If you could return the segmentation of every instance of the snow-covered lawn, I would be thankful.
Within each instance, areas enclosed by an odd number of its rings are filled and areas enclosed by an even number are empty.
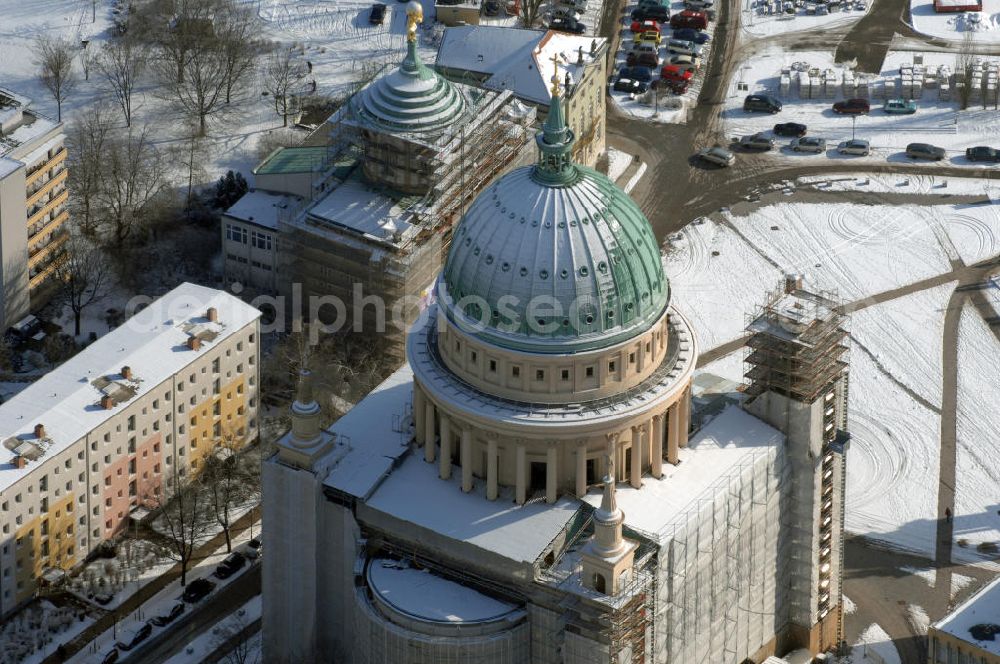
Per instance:
[[[831,104],[846,97],[839,86],[835,94],[821,98],[802,99],[794,81],[787,94],[781,94],[779,81],[782,68],[799,64],[820,70],[833,70],[838,77],[843,75],[844,66],[833,63],[833,52],[785,51],[775,46],[739,66],[731,84],[722,115],[726,124],[727,136],[732,139],[759,132],[769,132],[776,123],[797,122],[807,125],[809,136],[825,138],[827,143],[826,154],[795,153],[787,147],[791,139],[777,137],[778,146],[768,157],[793,163],[805,161],[814,164],[825,159],[848,160],[859,164],[889,161],[895,162],[932,164],[941,162],[908,159],[903,153],[910,142],[927,142],[947,150],[945,164],[972,169],[996,170],[998,165],[969,162],[965,157],[965,148],[978,145],[991,145],[1000,131],[1000,115],[993,108],[983,109],[981,104],[972,103],[967,110],[960,111],[957,100],[939,101],[937,89],[926,89],[917,103],[918,111],[912,115],[887,115],[881,110],[883,99],[870,98],[872,110],[868,115],[853,117],[834,113]],[[774,95],[782,101],[783,110],[776,114],[742,111],[744,96],[754,92]],[[897,93],[891,96],[900,96],[900,66],[913,60],[914,52],[889,52],[881,76],[895,81]],[[870,141],[873,153],[867,157],[839,155],[836,150],[838,143],[853,137]],[[927,70],[943,65],[955,66],[953,54],[929,53],[923,58]]]
[[[845,2],[843,6],[845,10],[832,12],[824,15],[807,13],[805,5],[796,9],[796,13],[791,15],[783,12],[768,11],[769,4],[773,9],[774,2],[765,0],[743,0],[740,25],[743,34],[748,37],[765,37],[803,31],[820,31],[846,28],[862,18],[870,9],[874,2],[867,2],[864,10],[858,9],[855,2]]]
[[[961,314],[959,353],[959,389],[957,431],[956,503],[954,507],[954,538],[968,542],[967,547],[953,547],[953,558],[960,560],[981,560],[976,546],[988,542],[1000,548],[1000,447],[996,444],[1000,436],[1000,411],[996,408],[1000,400],[1000,344],[989,327],[971,305],[966,305]]]
[[[239,632],[246,626],[260,618],[262,614],[262,595],[256,595],[231,614],[227,616],[195,638],[184,647],[183,651],[167,660],[167,664],[189,664],[195,661],[202,661],[231,636]],[[222,661],[245,661],[240,659],[225,659]],[[256,660],[247,657],[246,662],[249,664]]]
[[[855,174],[806,175],[796,178],[796,184],[812,186],[825,191],[850,191],[865,192],[972,196],[981,195],[993,200],[1000,199],[1000,183],[993,180],[975,177],[954,178],[927,174],[877,174],[860,172]]]
[[[958,41],[964,40],[966,34],[970,34],[974,42],[995,44],[1000,42],[1000,0],[982,0],[983,11],[979,13],[974,12],[962,13],[935,13],[932,0],[910,0],[910,5],[913,27],[919,32],[929,36]]]
[[[38,664],[58,648],[59,644],[74,638],[95,620],[93,616],[75,607],[57,607],[47,600],[39,600],[21,610],[4,621],[0,628],[0,664]]]
[[[862,352],[854,351],[851,356],[848,425],[852,440],[847,460],[846,530],[903,550],[933,558],[935,548],[937,493],[939,466],[940,417],[916,402],[877,368],[872,360]]]
[[[97,558],[89,563],[68,581],[67,589],[82,600],[92,602],[96,608],[114,609],[129,598],[141,588],[170,569],[175,563],[155,546],[144,540],[125,539],[119,545],[116,558]],[[94,598],[102,595],[110,596],[110,600],[103,604],[96,602]]]

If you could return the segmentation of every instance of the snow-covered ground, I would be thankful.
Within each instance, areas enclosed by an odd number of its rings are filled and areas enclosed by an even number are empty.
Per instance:
[[[833,52],[811,51],[785,51],[776,45],[739,66],[731,84],[722,115],[728,136],[733,139],[759,132],[770,132],[775,123],[796,122],[807,125],[809,135],[827,139],[826,154],[796,153],[787,148],[790,139],[777,137],[778,147],[768,157],[793,163],[803,160],[813,163],[825,159],[848,160],[860,164],[886,161],[931,164],[936,162],[910,159],[902,153],[910,142],[927,142],[947,150],[945,162],[949,165],[982,170],[996,170],[998,165],[969,162],[965,157],[965,149],[977,145],[991,145],[1000,130],[1000,116],[992,107],[985,109],[973,102],[967,110],[960,111],[957,100],[939,101],[936,90],[925,90],[914,115],[887,115],[881,110],[882,99],[871,98],[872,111],[868,115],[853,117],[833,113],[831,104],[844,98],[842,91],[828,97],[802,99],[794,83],[787,94],[780,94],[779,78],[782,68],[802,63],[821,71],[830,69],[842,76],[845,66],[833,63]],[[782,100],[783,110],[776,114],[743,112],[742,106],[745,95],[755,92],[771,94]],[[888,53],[881,76],[895,80],[896,90],[900,90],[899,65],[912,61],[914,53],[897,51]],[[836,153],[838,143],[854,137],[870,141],[872,152],[868,157],[846,156]],[[928,52],[923,58],[927,69],[941,65],[955,66],[954,55]]]
[[[125,539],[119,544],[116,558],[97,558],[87,564],[69,580],[67,589],[84,601],[91,601],[97,608],[114,609],[140,589],[170,569],[175,563],[155,546],[144,540]],[[109,595],[111,600],[103,604],[94,601],[94,596]]]
[[[990,179],[971,177],[954,178],[927,174],[876,174],[860,172],[856,174],[806,175],[796,178],[796,184],[812,186],[825,191],[848,191],[889,193],[984,196],[993,201],[1000,200],[1000,182]]]
[[[75,607],[57,607],[47,600],[39,600],[6,620],[0,626],[0,664],[38,664],[57,649],[59,644],[72,639],[94,622],[95,618],[90,614]]]
[[[844,2],[841,10],[824,14],[808,14],[806,7],[809,3],[801,2],[793,14],[775,11],[776,3],[772,0],[741,0],[742,8],[740,26],[743,34],[748,37],[767,37],[801,31],[820,31],[846,28],[862,18],[870,9],[872,2],[858,4],[854,2]]]
[[[953,547],[953,558],[960,560],[980,560],[976,546],[989,542],[1000,548],[1000,447],[997,442],[1000,431],[1000,412],[996,406],[1000,401],[1000,342],[971,305],[966,305],[961,314],[958,370],[959,388],[957,430],[956,501],[954,508],[954,538],[968,542],[966,547]]]
[[[902,664],[899,654],[891,638],[886,631],[877,624],[872,624],[862,633],[857,644],[852,647],[851,660],[852,664]]]
[[[202,661],[230,637],[262,616],[262,595],[256,595],[231,614],[226,617],[188,643],[181,652],[166,660],[166,664],[190,664],[191,662]],[[250,664],[252,659],[237,658],[224,659],[223,661],[244,661]],[[247,654],[244,650],[240,654]]]
[[[617,181],[625,172],[634,159],[633,155],[628,154],[612,147],[608,147],[608,177],[613,181]]]
[[[1000,0],[982,0],[983,12],[953,13],[935,13],[932,0],[909,0],[913,26],[915,30],[926,35],[957,41],[963,40],[967,34],[977,43],[991,44],[1000,43]]]

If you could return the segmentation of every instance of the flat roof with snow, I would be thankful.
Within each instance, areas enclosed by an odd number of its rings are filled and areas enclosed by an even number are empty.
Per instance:
[[[963,641],[973,644],[985,652],[1000,656],[1000,577],[998,577],[933,626],[937,630],[951,635]],[[978,625],[983,631],[975,630]],[[992,630],[987,626],[992,625]],[[984,638],[976,638],[977,635]]]
[[[42,449],[41,461],[60,452],[118,413],[119,408],[107,409],[100,406],[101,398],[109,389],[132,400],[145,394],[192,362],[198,356],[260,317],[260,311],[228,293],[186,282],[155,301],[114,330],[105,335],[0,406],[0,490],[8,488],[41,464],[30,459],[22,469],[14,466],[16,441],[29,442]],[[187,341],[193,334],[203,339],[199,351],[188,349]],[[217,309],[218,323],[210,323],[205,316],[209,308]],[[40,440],[34,434],[35,424],[44,424],[45,438]],[[123,366],[131,367],[133,380],[127,379],[120,374]]]
[[[359,173],[356,173],[327,194],[309,210],[308,216],[313,222],[313,229],[317,222],[341,227],[362,235],[367,238],[388,243],[398,242],[413,225],[408,221],[412,216],[408,209],[419,197],[395,197],[388,195],[383,189],[372,186],[363,181]]]
[[[378,558],[371,561],[367,573],[370,589],[383,601],[404,614],[424,621],[442,623],[480,623],[498,620],[519,609],[515,605],[489,597],[473,589],[439,576],[429,571],[411,568],[405,561]]]
[[[680,522],[690,506],[703,496],[717,492],[720,483],[728,483],[730,476],[744,464],[753,461],[758,455],[774,453],[784,440],[782,433],[737,407],[729,407],[703,427],[685,448],[679,450],[680,465],[663,464],[663,476],[659,479],[644,475],[641,489],[636,489],[626,484],[618,484],[616,494],[618,506],[624,511],[626,525],[640,531],[658,536],[661,544],[671,532],[669,527]],[[596,508],[601,504],[600,491],[593,490],[583,498]]]
[[[225,212],[226,216],[270,229],[277,229],[280,215],[297,206],[302,199],[296,196],[273,194],[261,191],[251,191],[243,196]]]

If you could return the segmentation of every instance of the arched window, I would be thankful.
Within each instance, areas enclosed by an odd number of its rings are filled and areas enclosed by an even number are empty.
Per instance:
[[[606,594],[606,584],[604,576],[599,573],[594,573],[593,578],[593,585],[596,591],[601,593]]]

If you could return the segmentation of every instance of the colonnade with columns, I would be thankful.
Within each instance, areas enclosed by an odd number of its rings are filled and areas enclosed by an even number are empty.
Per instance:
[[[687,446],[690,423],[691,397],[690,382],[669,404],[643,414],[623,427],[618,426],[600,434],[588,433],[586,437],[574,439],[572,431],[548,441],[530,437],[521,438],[500,434],[463,421],[435,405],[418,384],[414,383],[413,414],[416,442],[423,446],[425,462],[437,463],[440,479],[451,479],[454,464],[459,467],[462,491],[472,491],[475,476],[486,480],[486,498],[496,500],[502,486],[514,486],[516,503],[524,504],[529,497],[529,491],[542,488],[531,481],[540,464],[544,464],[544,489],[546,502],[555,502],[560,491],[574,490],[577,497],[586,494],[589,485],[602,482],[606,470],[603,466],[609,438],[615,440],[617,479],[639,489],[644,472],[658,479],[663,476],[663,463],[679,464],[679,450]]]

